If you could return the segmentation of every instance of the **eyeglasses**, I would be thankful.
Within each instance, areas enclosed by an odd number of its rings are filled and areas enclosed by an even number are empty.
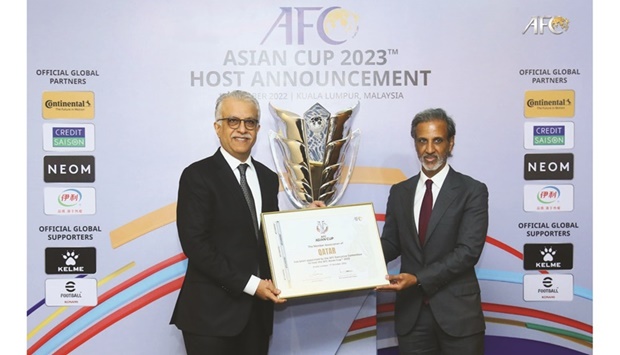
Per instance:
[[[234,117],[230,117],[228,118],[224,118],[216,120],[219,121],[227,121],[228,126],[233,129],[235,129],[239,127],[241,122],[243,122],[245,126],[245,128],[249,130],[253,130],[258,126],[259,122],[259,120],[255,119],[242,119]]]

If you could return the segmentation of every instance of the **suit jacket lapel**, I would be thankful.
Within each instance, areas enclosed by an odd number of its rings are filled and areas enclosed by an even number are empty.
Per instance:
[[[243,197],[243,193],[239,184],[228,164],[225,159],[221,153],[218,148],[218,151],[214,154],[215,160],[217,166],[216,173],[222,182],[222,186],[223,190],[233,191],[238,190],[241,195],[239,196]]]
[[[404,221],[409,221],[408,226],[410,230],[412,235],[414,235],[415,243],[420,247],[419,241],[418,232],[415,221],[414,212],[414,198],[420,174],[419,174],[412,177],[405,186],[407,192],[401,195],[402,201],[403,202],[398,205],[406,207],[402,209],[404,214]]]
[[[444,214],[454,199],[458,196],[457,192],[460,185],[460,182],[457,175],[451,167],[434,204],[429,222],[426,239],[427,241],[433,237],[433,232]]]
[[[247,204],[240,185],[229,165],[221,153],[218,148],[218,150],[214,156],[217,164],[216,173],[221,182],[220,185],[223,191],[228,191],[231,198],[239,199],[239,206],[247,206]],[[249,208],[242,208],[243,211],[247,212],[247,216],[248,220],[251,220],[250,212]]]
[[[260,206],[260,211],[265,213],[264,209],[266,205],[266,201],[269,201],[269,197],[273,193],[272,191],[268,191],[267,187],[263,183],[265,180],[265,172],[262,167],[263,166],[259,165],[252,157],[252,161],[254,165],[260,187],[261,198],[262,202],[262,206]],[[259,218],[260,220],[260,216],[258,216]]]

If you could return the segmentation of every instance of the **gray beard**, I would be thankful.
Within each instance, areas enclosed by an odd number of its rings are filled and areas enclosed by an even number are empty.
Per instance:
[[[420,161],[425,170],[430,171],[435,171],[441,167],[446,160],[446,157],[441,158],[443,157],[438,156],[437,155],[438,159],[433,165],[427,165],[424,161],[424,156],[420,157],[422,158],[419,158]]]

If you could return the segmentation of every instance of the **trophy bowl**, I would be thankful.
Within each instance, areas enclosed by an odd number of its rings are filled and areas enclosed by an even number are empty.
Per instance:
[[[269,140],[272,154],[277,172],[287,197],[296,208],[303,208],[315,201],[323,201],[327,207],[337,203],[342,196],[349,182],[354,166],[359,146],[360,136],[359,130],[351,131],[352,122],[359,109],[359,101],[353,107],[342,110],[333,115],[320,104],[316,103],[301,116],[297,114],[277,107],[270,103],[269,108],[272,115],[276,121],[276,131],[269,131]]]

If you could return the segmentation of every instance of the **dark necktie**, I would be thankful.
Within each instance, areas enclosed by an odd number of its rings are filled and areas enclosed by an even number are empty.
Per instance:
[[[427,228],[429,221],[431,215],[433,202],[432,187],[432,180],[428,179],[425,183],[426,185],[426,189],[421,206],[418,224],[419,224],[419,235],[420,245],[424,245]]]
[[[258,237],[258,225],[255,204],[252,193],[246,179],[246,169],[248,168],[248,164],[239,164],[238,168],[240,172],[240,183],[242,190],[250,211],[253,221],[256,237]]]

